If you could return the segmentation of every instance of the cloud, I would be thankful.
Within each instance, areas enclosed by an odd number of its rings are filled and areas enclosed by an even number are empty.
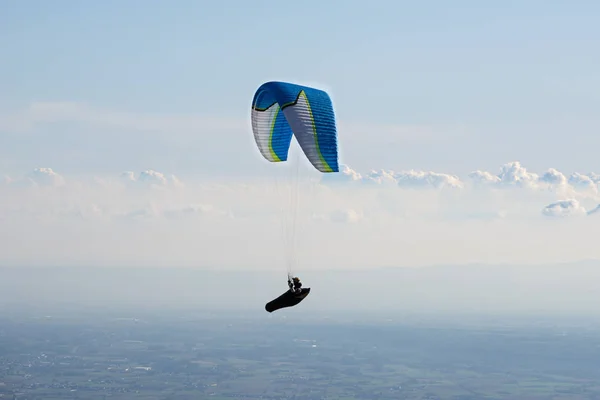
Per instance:
[[[570,176],[567,183],[578,190],[597,192],[598,190],[598,184],[600,181],[599,176],[595,174],[586,175],[579,173],[575,172]]]
[[[138,174],[128,172],[112,177],[83,177],[66,179],[51,168],[37,168],[22,176],[15,178],[7,177],[0,187],[0,197],[4,200],[0,207],[0,214],[5,218],[31,218],[44,219],[69,218],[81,220],[104,219],[127,220],[138,220],[152,218],[168,218],[173,216],[176,211],[191,214],[203,212],[206,214],[226,212],[208,205],[200,205],[192,202],[183,206],[176,206],[191,195],[184,191],[185,187],[177,177],[152,170],[142,171]]]
[[[468,185],[447,186],[452,174],[407,174],[413,179],[422,179],[409,190],[398,184],[399,174],[383,171],[362,174],[347,168],[342,176],[347,182],[334,186],[310,179],[299,182],[297,208],[294,212],[287,188],[261,180],[226,180],[218,176],[181,181],[164,172],[153,170],[107,176],[62,176],[59,170],[39,168],[23,176],[43,183],[24,188],[12,184],[23,177],[0,185],[0,218],[2,222],[0,264],[144,265],[237,266],[277,268],[291,261],[285,258],[297,245],[297,258],[310,268],[337,266],[367,267],[374,265],[464,262],[495,257],[520,261],[593,256],[599,252],[593,245],[593,220],[567,217],[559,229],[544,225],[540,210],[544,204],[555,203],[556,192],[544,190],[474,190]],[[598,204],[577,199],[563,207],[549,205],[547,213],[566,213]],[[563,246],[539,245],[560,240]],[[295,236],[295,246],[283,239]]]
[[[540,183],[545,183],[551,186],[563,186],[567,185],[567,179],[565,175],[553,168],[551,168],[538,179]]]
[[[339,169],[339,173],[329,173],[323,174],[321,179],[323,183],[332,184],[340,183],[359,182],[363,180],[363,176],[348,166],[344,164],[340,164]]]
[[[573,203],[556,203],[556,196],[574,200],[583,209],[597,205],[596,174],[572,173],[568,179],[564,173],[552,168],[541,174],[529,171],[517,161],[502,165],[497,175],[481,170],[475,170],[463,178],[450,173],[418,170],[395,171],[382,169],[362,173],[342,164],[338,174],[320,174],[320,181],[302,180],[298,189],[300,213],[322,215],[325,220],[331,222],[356,222],[364,220],[365,212],[370,222],[389,217],[479,220],[503,220],[517,218],[533,218],[546,203],[543,215],[577,214],[579,208]],[[244,183],[234,180],[225,184],[218,175],[199,182],[185,183],[175,175],[149,169],[138,172],[126,171],[119,175],[87,178],[65,177],[51,168],[37,168],[19,178],[6,178],[3,186],[7,188],[53,188],[59,191],[51,195],[44,193],[46,204],[30,212],[31,216],[44,214],[43,209],[62,210],[54,214],[89,219],[103,217],[137,221],[160,218],[168,220],[184,220],[191,217],[202,218],[206,216],[236,218],[276,217],[291,201],[289,188],[254,180]],[[12,203],[11,208],[25,214],[24,207],[32,204],[34,197]]]
[[[551,168],[541,175],[529,171],[517,161],[512,161],[501,166],[499,173],[495,175],[487,171],[475,170],[468,175],[474,185],[481,187],[482,186],[501,188],[513,187],[531,189],[539,189],[543,184],[543,187],[557,187],[564,186],[567,181],[564,174],[553,168]]]
[[[552,203],[543,208],[542,213],[547,216],[552,217],[569,217],[587,215],[585,208],[575,199],[566,199],[568,200],[563,200]]]
[[[468,177],[477,185],[486,185],[497,184],[501,182],[501,178],[486,171],[481,171],[477,170],[469,173]]]
[[[598,195],[598,184],[600,176],[594,173],[586,174],[575,172],[568,175],[554,168],[549,168],[541,173],[530,171],[518,161],[512,161],[501,166],[497,174],[482,170],[475,170],[463,177],[445,172],[414,170],[395,172],[391,170],[381,169],[363,173],[355,170],[344,164],[340,174],[322,177],[321,182],[325,186],[351,188],[353,192],[344,192],[349,196],[356,196],[361,187],[387,189],[376,194],[379,210],[369,212],[382,215],[382,210],[405,217],[446,219],[454,221],[467,220],[493,221],[534,218],[544,204],[543,216],[574,216],[586,214],[586,207],[594,207],[600,199]],[[402,198],[407,196],[406,189],[425,193],[424,189],[429,189],[430,195],[413,195],[410,205],[404,203]],[[389,188],[399,189],[399,195],[395,197]],[[569,199],[557,201],[555,197]]]
[[[121,175],[122,180],[127,183],[131,183],[151,186],[152,187],[158,187],[173,186],[180,187],[184,184],[174,175],[167,175],[150,169],[140,172],[137,178],[134,172],[130,171],[123,172]]]
[[[537,191],[553,191],[564,195],[581,196],[595,196],[598,192],[598,185],[600,181],[600,175],[593,173],[585,174],[574,172],[567,178],[564,173],[554,168],[550,168],[541,174],[529,171],[518,160],[502,165],[497,174],[482,170],[474,170],[463,178],[452,173],[417,170],[411,170],[396,172],[384,169],[376,170],[363,174],[346,165],[342,166],[339,174],[325,174],[320,181],[324,184],[342,183],[346,184],[357,183],[364,183],[380,185],[387,183],[393,183],[401,188],[422,189],[430,188],[435,189],[466,189],[473,188],[506,189],[510,188]]]
[[[379,170],[379,171],[375,170],[371,170],[366,176],[366,182],[380,184],[384,184],[397,183],[396,179],[392,171]]]
[[[462,188],[463,184],[457,176],[447,174],[428,171],[419,171],[411,170],[409,171],[396,173],[392,173],[392,175],[400,187],[414,188],[434,188],[439,189],[448,187],[449,188]]]
[[[348,183],[379,184],[392,183],[404,188],[434,188],[438,189],[445,188],[462,188],[463,184],[457,176],[429,171],[408,170],[408,171],[395,172],[390,170],[372,170],[364,176],[346,165],[340,165],[340,173],[336,174],[322,174],[321,182],[325,184]]]
[[[484,186],[497,188],[510,187],[524,188],[534,190],[552,190],[566,194],[569,193],[574,194],[574,192],[594,194],[598,192],[597,184],[587,175],[575,172],[567,179],[563,173],[554,168],[550,168],[540,176],[536,173],[530,172],[517,161],[505,164],[501,168],[499,174],[494,175],[486,171],[479,170],[471,172],[468,176],[476,186]]]
[[[59,187],[65,185],[65,178],[51,169],[53,168],[46,168],[42,167],[40,168],[36,168],[24,176],[16,179],[13,179],[7,176],[5,177],[4,182],[6,184],[15,187],[49,186],[54,187]]]
[[[513,185],[525,187],[534,187],[539,180],[539,175],[535,173],[531,173],[517,161],[505,164],[501,168],[501,170],[498,176],[500,184],[507,185]]]

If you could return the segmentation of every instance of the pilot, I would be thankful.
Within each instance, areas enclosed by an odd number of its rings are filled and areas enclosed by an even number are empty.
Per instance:
[[[296,293],[300,293],[301,291],[302,284],[299,278],[297,277],[293,277],[292,279],[288,279],[288,285],[290,289],[291,292]]]

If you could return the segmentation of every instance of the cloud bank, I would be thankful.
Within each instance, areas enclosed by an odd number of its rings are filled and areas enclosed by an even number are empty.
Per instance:
[[[596,214],[600,208],[599,204],[588,212],[581,201],[591,204],[599,202],[598,189],[600,182],[600,174],[573,172],[568,176],[552,167],[540,174],[529,171],[517,161],[504,164],[497,173],[481,170],[474,170],[463,178],[449,173],[413,170],[397,172],[390,170],[372,170],[366,174],[362,174],[343,164],[339,175],[323,175],[322,183],[329,185],[349,184],[384,185],[394,185],[402,189],[423,189],[480,190],[485,189],[493,191],[513,189],[512,195],[521,194],[521,197],[515,196],[510,200],[505,196],[507,202],[541,201],[551,196],[562,197],[543,207],[542,214],[547,217],[573,217]],[[465,212],[463,218],[481,218],[488,219],[505,218],[508,213],[503,209]]]
[[[496,174],[476,169],[463,178],[452,173],[418,170],[396,171],[382,169],[361,173],[344,164],[338,174],[318,174],[319,181],[302,180],[296,190],[297,195],[314,200],[305,211],[332,221],[356,222],[365,220],[365,212],[372,215],[387,213],[405,216],[442,216],[441,210],[457,218],[456,210],[463,209],[465,219],[486,215],[495,218],[506,218],[517,209],[536,204],[544,216],[576,216],[596,213],[599,200],[598,191],[600,174],[573,172],[568,176],[552,167],[540,174],[529,171],[516,161],[503,165]],[[125,171],[110,177],[65,177],[48,167],[39,167],[19,177],[5,176],[0,186],[6,198],[23,198],[12,205],[25,205],[41,192],[23,192],[18,190],[38,189],[51,198],[52,194],[73,207],[96,210],[93,214],[119,208],[117,215],[174,216],[179,208],[190,214],[209,214],[218,210],[221,215],[257,215],[281,210],[283,201],[291,201],[289,188],[284,190],[279,185],[289,185],[292,181],[249,180],[245,183],[232,180],[224,183],[218,177],[186,184],[175,175],[148,169],[139,172]],[[213,196],[215,204],[208,204],[202,199],[192,197],[200,197]],[[138,208],[125,212],[127,206],[135,208],[136,203]],[[175,206],[173,202],[186,203]]]
[[[322,182],[327,184],[344,183],[370,183],[383,184],[387,182],[391,182],[403,188],[428,188],[441,189],[448,188],[453,189],[476,188],[484,187],[497,189],[506,188],[518,188],[536,190],[553,190],[558,192],[572,190],[582,194],[597,194],[600,181],[600,174],[590,173],[585,174],[577,172],[572,173],[569,177],[554,168],[550,168],[542,174],[528,171],[520,162],[514,161],[501,166],[500,171],[495,174],[488,171],[478,170],[473,171],[463,178],[456,175],[442,172],[408,170],[399,172],[388,170],[372,170],[364,175],[343,164],[338,175],[323,175]]]
[[[61,264],[194,265],[232,267],[242,264],[276,268],[286,263],[285,254],[293,254],[312,267],[415,264],[480,261],[488,259],[519,262],[600,257],[600,251],[593,243],[593,219],[573,217],[598,214],[598,175],[591,173],[574,173],[567,175],[552,168],[540,174],[529,171],[517,161],[501,166],[498,173],[476,170],[464,177],[445,172],[411,170],[398,172],[382,169],[361,173],[345,165],[339,174],[310,175],[299,182],[296,192],[289,190],[284,181],[251,179],[244,181],[219,177],[183,180],[173,174],[150,169],[118,172],[110,176],[65,176],[49,167],[37,168],[20,176],[8,176],[0,184],[0,210],[2,254],[0,264],[27,264],[46,263]],[[560,240],[555,248],[548,244]]]

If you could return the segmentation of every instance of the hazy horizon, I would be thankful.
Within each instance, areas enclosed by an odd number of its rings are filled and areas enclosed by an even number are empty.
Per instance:
[[[311,295],[296,309],[277,311],[278,315],[299,316],[335,314],[342,312],[361,318],[369,315],[438,314],[458,315],[463,314],[492,315],[586,316],[596,318],[600,315],[596,306],[600,301],[600,260],[554,265],[441,265],[425,267],[390,267],[342,271],[338,270],[306,271],[299,275],[306,285],[312,288]],[[236,311],[264,318],[264,304],[286,290],[285,270],[226,270],[193,268],[61,267],[1,267],[0,301],[6,305],[54,308],[64,306],[73,306],[99,308],[146,309],[163,310],[176,309],[204,311]]]

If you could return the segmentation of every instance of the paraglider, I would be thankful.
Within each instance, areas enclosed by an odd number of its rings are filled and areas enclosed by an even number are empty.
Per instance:
[[[310,87],[291,83],[274,81],[262,84],[255,92],[252,103],[251,119],[254,138],[259,151],[266,160],[274,163],[287,162],[292,137],[295,138],[305,156],[315,169],[322,173],[339,173],[337,133],[335,115],[330,97],[325,91]],[[267,312],[272,312],[282,308],[295,306],[308,296],[311,288],[303,288],[299,279],[293,275],[291,269],[293,256],[290,251],[288,262],[288,282],[289,290],[264,306]],[[290,229],[295,230],[295,222]],[[292,210],[294,219],[296,210]]]
[[[296,305],[302,301],[310,292],[311,288],[303,288],[298,277],[295,277],[291,279],[288,278],[288,282],[289,290],[281,295],[277,298],[271,301],[265,305],[265,310],[271,313],[272,312],[282,308],[291,307]]]

